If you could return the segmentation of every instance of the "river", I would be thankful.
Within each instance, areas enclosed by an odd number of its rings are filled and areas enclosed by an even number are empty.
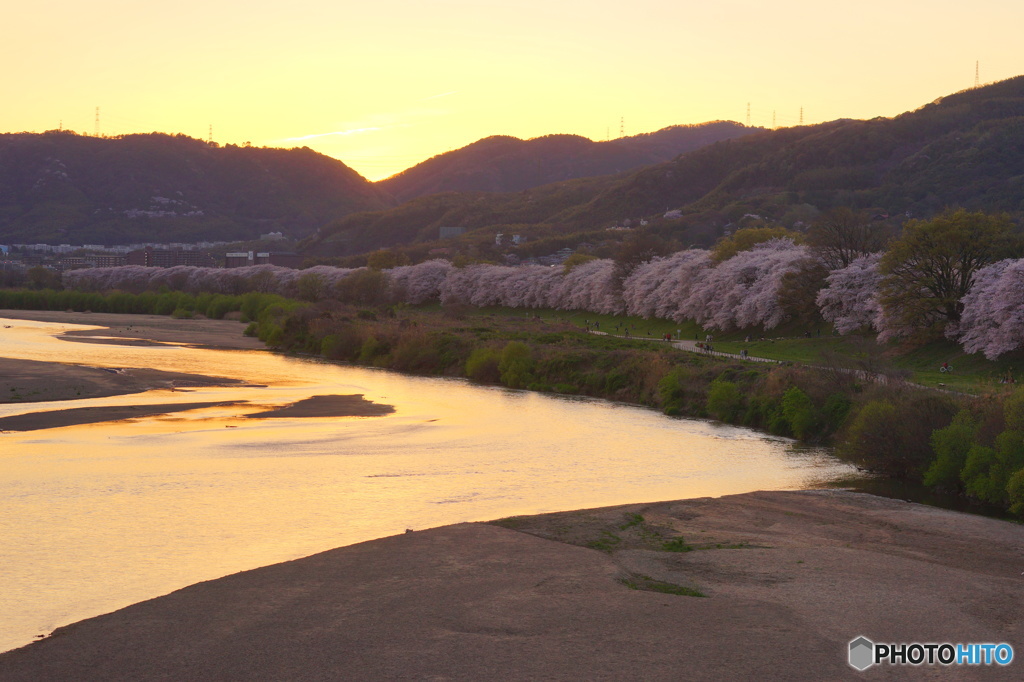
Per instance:
[[[413,529],[526,514],[639,502],[820,486],[853,473],[823,450],[795,448],[790,441],[707,421],[670,418],[642,407],[474,385],[461,380],[413,377],[261,352],[75,343],[59,339],[59,332],[82,326],[3,319],[0,357],[69,362],[99,367],[141,367],[235,378],[263,385],[168,391],[56,403],[0,404],[0,416],[72,407],[231,400],[247,403],[116,422],[0,434],[0,651],[19,646],[57,627],[220,576]],[[240,416],[315,395],[356,393],[396,408],[391,416],[256,420]]]

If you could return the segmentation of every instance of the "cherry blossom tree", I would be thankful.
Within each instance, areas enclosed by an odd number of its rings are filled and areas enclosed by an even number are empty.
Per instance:
[[[963,299],[963,311],[957,333],[964,350],[969,353],[981,352],[991,361],[1003,354],[1024,346],[1024,260],[1009,259],[997,262],[981,269],[976,274],[973,287]]]
[[[847,267],[834,271],[827,277],[826,286],[818,294],[816,301],[823,318],[834,326],[840,334],[846,334],[861,328],[875,325],[881,312],[881,307],[878,301],[878,286],[882,276],[878,268],[881,254],[872,254],[854,259]]]
[[[739,253],[709,270],[687,300],[684,309],[699,323],[708,328],[723,330],[759,326],[770,329],[784,321],[785,313],[778,301],[778,295],[784,274],[796,269],[811,256],[808,247],[795,245],[791,239],[784,238],[767,241]]]

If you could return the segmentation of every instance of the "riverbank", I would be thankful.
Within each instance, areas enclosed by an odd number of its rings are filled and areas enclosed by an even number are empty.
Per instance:
[[[61,628],[44,640],[0,656],[0,677],[6,680],[233,679],[743,679],[836,679],[853,674],[847,662],[847,643],[861,634],[876,642],[1008,642],[1022,652],[1024,526],[844,491],[771,492],[627,506],[508,519],[496,524],[460,524],[376,540],[203,583],[102,616]],[[1004,671],[985,666],[957,667],[957,679],[989,679],[1014,675],[1017,661]]]

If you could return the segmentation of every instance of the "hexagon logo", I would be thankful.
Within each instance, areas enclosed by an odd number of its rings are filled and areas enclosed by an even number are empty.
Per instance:
[[[861,636],[849,643],[849,664],[859,671],[864,671],[874,663],[873,656],[874,643],[865,637]]]

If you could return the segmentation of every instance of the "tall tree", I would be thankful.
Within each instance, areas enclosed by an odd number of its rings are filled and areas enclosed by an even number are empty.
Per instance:
[[[883,338],[906,336],[928,329],[959,323],[964,307],[962,299],[969,291],[980,268],[1009,254],[1013,243],[1012,224],[1006,215],[1000,216],[958,209],[945,212],[932,220],[907,222],[899,238],[892,243],[880,262],[881,281],[879,298],[884,320]]]
[[[807,234],[807,242],[815,251],[821,261],[831,270],[838,270],[846,267],[859,257],[882,250],[890,237],[890,228],[881,223],[874,222],[862,213],[854,211],[847,207],[840,207],[823,214],[813,223]]]

